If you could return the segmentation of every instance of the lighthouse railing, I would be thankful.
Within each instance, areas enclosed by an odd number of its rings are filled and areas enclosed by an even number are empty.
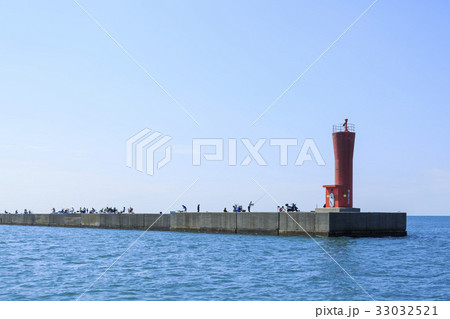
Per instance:
[[[336,125],[333,125],[333,133],[340,132],[345,132],[346,130],[346,128],[344,124],[340,124]],[[355,132],[355,125],[353,124],[348,123],[347,126],[347,130],[350,132]]]

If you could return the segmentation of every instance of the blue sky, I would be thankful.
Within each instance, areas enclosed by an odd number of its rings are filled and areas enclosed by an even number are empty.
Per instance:
[[[74,207],[132,206],[139,212],[174,210],[184,204],[193,209],[200,202],[204,211],[219,211],[236,203],[245,205],[260,198],[253,210],[272,211],[277,205],[253,182],[254,177],[279,203],[296,202],[303,211],[323,205],[325,195],[322,185],[334,183],[334,170],[331,127],[347,118],[357,126],[354,166],[354,206],[366,211],[406,211],[411,214],[429,215],[448,214],[446,195],[450,185],[449,117],[450,87],[449,3],[445,1],[379,1],[254,126],[250,124],[374,1],[80,1],[81,5],[201,124],[196,125],[73,1],[5,1],[0,3],[0,210],[31,209],[36,212],[48,212],[51,208]],[[301,146],[290,148],[288,167],[278,165],[278,151],[267,143],[261,152],[268,162],[267,166],[227,166],[227,162],[205,162],[199,167],[192,167],[191,138],[248,138],[255,143],[260,138],[298,138],[301,144],[307,138],[313,138],[326,163],[324,167],[308,161],[303,166],[293,166]],[[173,160],[150,177],[125,165],[125,141],[146,127],[172,137]],[[177,201],[172,203],[197,177],[199,181]],[[239,143],[238,162],[248,155]]]

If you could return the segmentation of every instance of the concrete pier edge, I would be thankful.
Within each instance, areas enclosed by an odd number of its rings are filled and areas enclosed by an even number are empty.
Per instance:
[[[402,212],[392,213],[342,212],[314,212],[248,213],[188,213],[154,214],[33,214],[28,215],[16,214],[0,214],[0,225],[17,225],[92,228],[144,230],[155,223],[149,230],[156,231],[200,232],[206,233],[247,234],[285,236],[313,236],[336,237],[342,236],[363,237],[406,236],[406,213]]]

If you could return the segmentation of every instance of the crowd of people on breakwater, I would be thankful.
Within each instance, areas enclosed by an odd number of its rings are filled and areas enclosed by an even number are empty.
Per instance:
[[[290,206],[287,202],[285,205],[281,206],[277,206],[277,212],[298,212],[300,211],[298,207],[294,202]],[[251,200],[248,205],[247,210],[243,209],[243,206],[238,204],[233,205],[233,209],[232,211],[233,213],[244,212],[251,212],[251,209],[254,204]],[[187,212],[187,207],[186,205],[182,205],[182,209],[180,210],[175,211],[171,211],[171,213],[176,213]],[[198,204],[197,207],[197,212],[200,212],[200,204]],[[225,207],[222,212],[228,212],[228,209]]]
[[[57,211],[54,207],[50,213],[52,214],[134,214],[134,210],[131,206],[127,209],[124,207],[120,210],[115,207],[106,207],[99,210],[92,208],[81,207],[77,210],[73,208],[64,208]],[[299,210],[296,204],[292,203],[291,205],[287,204],[281,206],[277,206],[277,212],[298,212]],[[242,212],[251,212],[251,209],[254,204],[251,200],[247,207],[247,210],[243,209],[243,206],[238,204],[233,205],[233,209],[231,212],[235,213]],[[182,209],[175,211],[169,211],[172,213],[183,212],[187,212],[187,206],[182,205]],[[32,210],[24,209],[23,214],[32,214]],[[14,213],[10,213],[5,210],[4,213],[7,214],[21,214],[16,209]],[[197,212],[200,212],[200,203],[197,206]],[[223,210],[223,212],[228,212],[226,206]],[[162,212],[159,213],[162,214]]]
[[[53,207],[51,214],[128,214],[134,214],[134,211],[132,207],[130,207],[127,209],[124,207],[120,210],[115,207],[109,207],[101,208],[99,211],[94,208],[89,209],[84,207],[80,207],[78,211],[73,208],[69,209],[68,208],[57,211]]]
[[[22,214],[17,211],[19,210],[15,210],[15,212],[13,213],[11,213],[5,210],[4,213],[5,214]],[[32,214],[32,211],[30,210],[24,209],[23,214]]]
[[[56,210],[54,207],[50,213],[52,214],[134,214],[134,211],[132,207],[129,207],[127,210],[124,206],[122,210],[119,210],[115,207],[106,207],[99,210],[97,210],[94,208],[89,209],[84,207],[80,207],[77,211],[72,207],[71,209],[67,208],[62,208],[64,209]],[[23,213],[21,213],[17,210],[16,209],[14,213],[11,213],[5,210],[3,214],[32,214],[32,210],[24,209]]]

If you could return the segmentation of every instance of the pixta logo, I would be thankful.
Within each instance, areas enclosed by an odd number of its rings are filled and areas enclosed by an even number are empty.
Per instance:
[[[162,133],[151,130],[147,128],[129,138],[126,142],[126,166],[132,168],[134,163],[137,171],[144,172],[144,159],[146,162],[146,173],[152,176],[154,175],[155,159],[155,152],[165,145],[168,142],[173,138],[169,136],[162,136]],[[158,170],[168,164],[171,160],[172,149],[170,145],[165,148],[165,156],[155,164]]]
[[[210,161],[223,161],[229,166],[247,166],[253,163],[259,166],[267,166],[268,162],[261,152],[264,147],[270,147],[264,153],[273,160],[278,155],[278,165],[283,166],[288,166],[288,150],[294,150],[296,155],[295,166],[300,166],[309,161],[313,161],[320,166],[324,166],[325,162],[320,152],[313,139],[308,138],[303,141],[300,148],[298,139],[294,138],[261,138],[253,142],[247,138],[242,138],[238,139],[232,138],[228,139],[214,138],[192,138],[192,166],[200,166],[203,162]],[[155,167],[159,169],[167,165],[172,160],[172,147],[166,144],[173,138],[147,128],[132,136],[126,142],[126,165],[131,168],[134,166],[139,172],[144,172],[144,162],[146,163],[145,168],[145,172],[149,175],[153,176],[155,172]],[[165,156],[156,161],[158,151],[165,145]]]

